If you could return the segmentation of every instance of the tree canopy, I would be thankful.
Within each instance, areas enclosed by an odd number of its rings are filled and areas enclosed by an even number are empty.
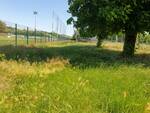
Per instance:
[[[4,33],[7,32],[7,28],[5,23],[1,21],[0,22],[0,33]]]
[[[70,7],[69,8],[68,12],[72,14],[72,17],[68,19],[68,24],[73,23],[76,28],[78,28],[81,34],[85,34],[91,36],[96,36],[100,39],[107,37],[110,33],[123,32],[124,32],[126,36],[125,38],[124,49],[123,54],[126,55],[130,55],[130,56],[134,54],[135,43],[136,41],[137,33],[141,33],[145,31],[150,31],[150,0],[69,0],[68,2]]]

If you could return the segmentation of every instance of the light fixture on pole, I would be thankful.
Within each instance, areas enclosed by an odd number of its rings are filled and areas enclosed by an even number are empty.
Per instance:
[[[35,11],[33,13],[35,16],[35,44],[36,42],[36,31],[37,33],[36,26],[37,22],[36,17],[38,13],[39,12]]]

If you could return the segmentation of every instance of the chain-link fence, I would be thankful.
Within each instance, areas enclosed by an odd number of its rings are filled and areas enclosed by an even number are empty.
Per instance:
[[[15,36],[16,38],[15,33],[15,24],[8,22],[4,22],[0,21],[0,45],[10,45],[15,44]]]
[[[4,21],[0,21],[0,46],[7,45],[12,45],[16,46],[21,45],[29,45],[33,44],[44,43],[54,41],[54,39],[58,38],[58,36],[61,37],[60,34],[53,32],[49,32],[41,30],[35,29],[36,28],[31,28],[27,26],[17,24],[9,22]]]

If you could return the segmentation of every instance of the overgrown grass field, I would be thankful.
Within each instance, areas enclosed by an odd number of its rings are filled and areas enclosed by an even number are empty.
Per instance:
[[[121,52],[122,44],[116,43],[105,42],[102,48],[96,48],[94,43],[84,43],[62,42],[55,42],[51,43],[41,44],[34,46],[21,46],[17,47],[9,46],[1,46],[0,49],[0,113],[150,113],[150,46],[140,46],[136,53],[135,57],[131,58],[123,58],[120,56]]]

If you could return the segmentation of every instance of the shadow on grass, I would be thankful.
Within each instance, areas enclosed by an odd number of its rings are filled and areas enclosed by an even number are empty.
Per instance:
[[[131,58],[124,58],[120,57],[120,52],[106,49],[99,49],[93,46],[74,46],[56,47],[42,47],[44,48],[30,47],[20,46],[16,48],[17,47],[11,46],[1,46],[0,49],[0,54],[5,54],[6,58],[6,59],[19,60],[27,60],[32,63],[35,62],[40,62],[45,61],[52,58],[59,57],[66,59],[69,59],[70,63],[72,66],[76,66],[80,68],[98,67],[101,66],[112,66],[117,68],[119,66],[123,64],[128,65],[136,65],[140,64],[144,66],[145,67],[150,67],[150,54],[144,54],[136,55],[135,57]]]

